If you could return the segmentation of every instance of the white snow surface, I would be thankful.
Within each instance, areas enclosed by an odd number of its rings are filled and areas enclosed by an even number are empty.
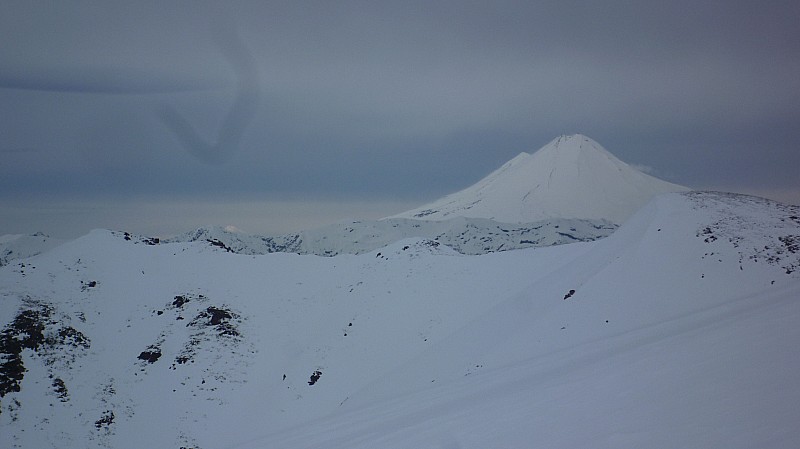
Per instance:
[[[390,217],[429,220],[443,220],[459,217],[485,218],[507,223],[527,223],[556,218],[568,218],[604,220],[620,224],[656,195],[661,193],[687,191],[688,188],[667,182],[638,171],[614,156],[593,140],[581,134],[558,137],[531,155],[523,152],[472,186],[415,209]]]
[[[599,241],[468,256],[430,239],[406,239],[365,254],[328,257],[279,253],[260,255],[234,254],[204,242],[157,244],[101,229],[39,255],[0,268],[0,389],[11,384],[9,362],[21,360],[26,370],[17,391],[7,390],[0,399],[0,448],[483,448],[487,447],[572,448],[796,447],[800,437],[800,351],[800,208],[742,195],[693,192],[659,195],[610,236]]]
[[[8,234],[0,236],[0,266],[6,265],[14,260],[28,258],[46,251],[57,246],[66,240],[55,239],[41,232],[32,234]]]

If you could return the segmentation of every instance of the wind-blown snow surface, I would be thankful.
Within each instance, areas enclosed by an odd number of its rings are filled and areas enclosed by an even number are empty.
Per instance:
[[[604,220],[620,224],[656,195],[661,193],[687,191],[688,188],[664,181],[638,171],[614,156],[593,140],[583,135],[560,136],[532,154],[522,153],[472,186],[444,197],[432,203],[391,217],[430,220],[444,220],[456,217],[472,217],[485,218],[507,223],[527,223],[555,218],[570,218]]]
[[[238,255],[200,243],[159,244],[99,230],[50,252],[0,268],[0,309],[5,393],[0,402],[0,447],[119,448],[160,447],[240,448],[471,447],[795,447],[800,438],[799,322],[800,309],[800,209],[757,198],[713,192],[660,195],[611,236],[595,242],[465,256],[429,240],[404,240],[368,254],[324,258],[280,253],[257,256]],[[15,392],[9,361],[23,363],[26,370]]]

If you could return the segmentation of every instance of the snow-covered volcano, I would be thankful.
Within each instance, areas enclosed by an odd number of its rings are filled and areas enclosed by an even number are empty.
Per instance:
[[[399,214],[390,218],[407,218],[429,220],[444,220],[457,217],[485,218],[507,223],[527,223],[556,218],[603,219],[619,224],[624,221],[654,196],[660,193],[686,191],[690,189],[642,173],[614,156],[593,140],[583,135],[559,136],[533,154],[522,153],[472,186],[416,209]]]

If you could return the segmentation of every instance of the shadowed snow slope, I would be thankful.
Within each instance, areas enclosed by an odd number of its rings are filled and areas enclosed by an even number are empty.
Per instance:
[[[430,220],[443,220],[455,217],[480,217],[507,223],[526,223],[555,218],[601,219],[620,224],[658,193],[685,191],[687,188],[658,179],[638,171],[615,157],[592,139],[579,134],[558,137],[533,154],[522,153],[472,186],[416,209],[391,217]]]
[[[64,242],[64,240],[54,239],[47,235],[42,233],[36,233],[27,235],[21,234],[11,234],[0,236],[0,266],[6,265],[14,260],[28,258],[46,251],[55,247]]]
[[[201,242],[156,244],[99,230],[37,256],[0,268],[0,447],[117,448],[163,447],[246,448],[723,447],[794,447],[800,438],[800,385],[798,381],[800,330],[800,209],[749,196],[694,192],[658,196],[608,238],[594,242],[467,256],[433,240],[407,239],[365,254],[322,257],[288,254],[240,255]]]

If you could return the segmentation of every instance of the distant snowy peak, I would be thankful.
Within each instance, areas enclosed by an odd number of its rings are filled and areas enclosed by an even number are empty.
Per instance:
[[[691,189],[655,178],[637,170],[617,158],[592,139],[580,134],[558,137],[533,154],[521,153],[475,184],[461,191],[451,194],[425,206],[390,217],[429,220],[444,220],[456,217],[485,218],[507,223],[527,223],[550,219],[566,218],[573,219],[597,219],[620,223],[624,221],[654,196],[661,193],[687,191]]]

